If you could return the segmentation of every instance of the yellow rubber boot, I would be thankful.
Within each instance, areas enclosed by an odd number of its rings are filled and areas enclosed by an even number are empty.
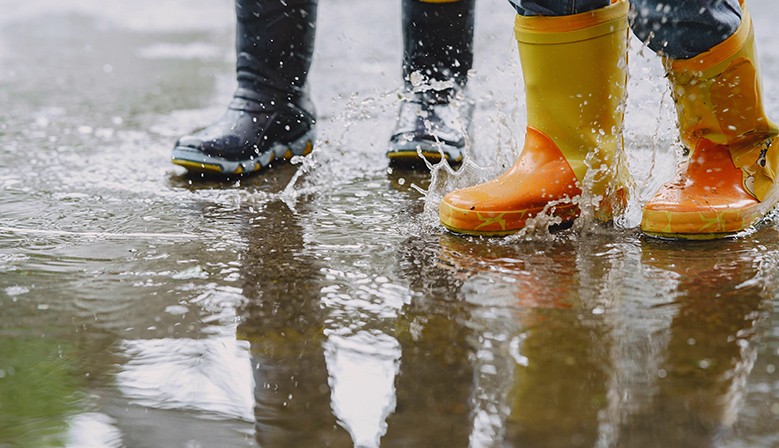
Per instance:
[[[774,207],[779,199],[779,189],[776,182],[776,172],[779,165],[779,142],[777,128],[766,116],[763,108],[751,17],[742,4],[742,23],[734,34],[714,48],[692,59],[680,60],[666,60],[679,119],[681,141],[689,152],[688,164],[675,180],[663,186],[651,201],[645,205],[641,227],[644,233],[659,237],[689,239],[712,239],[726,237],[752,226]]]
[[[628,171],[616,169],[622,158],[622,140],[623,100],[626,81],[627,21],[628,1],[619,0],[607,7],[584,13],[562,17],[517,16],[515,30],[525,83],[528,123],[524,147],[517,161],[509,171],[491,181],[449,193],[442,200],[439,211],[442,224],[453,232],[480,235],[503,235],[519,231],[526,226],[527,220],[546,210],[566,222],[576,218],[581,212],[575,198],[582,196],[582,187],[592,196],[599,219],[611,220],[613,206],[625,201],[624,177]]]

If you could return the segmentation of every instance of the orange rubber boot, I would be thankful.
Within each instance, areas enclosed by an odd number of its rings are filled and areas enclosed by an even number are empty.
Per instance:
[[[509,171],[491,181],[449,193],[443,199],[439,208],[441,223],[450,230],[459,233],[479,235],[503,235],[516,232],[525,227],[529,219],[547,212],[566,222],[572,221],[581,213],[577,199],[583,195],[583,189],[592,200],[597,218],[607,221],[612,218],[612,209],[624,203],[627,170],[622,169],[622,136],[623,103],[626,78],[628,25],[627,20],[628,3],[624,0],[616,0],[611,6],[580,14],[558,17],[517,17],[515,29],[525,85],[528,122],[525,145],[517,161]]]
[[[675,180],[663,186],[653,199],[645,205],[640,229],[648,235],[666,238],[695,239],[712,239],[726,237],[753,226],[779,202],[779,189],[776,182],[776,172],[779,165],[779,143],[777,127],[767,118],[763,108],[751,17],[742,4],[742,23],[734,34],[711,50],[689,60],[666,60],[680,124],[681,141],[689,151],[689,163]]]

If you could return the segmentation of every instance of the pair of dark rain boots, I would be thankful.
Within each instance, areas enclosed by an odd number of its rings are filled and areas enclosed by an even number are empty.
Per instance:
[[[308,95],[306,82],[313,54],[317,9],[317,0],[236,0],[237,24],[237,72],[238,88],[225,114],[216,123],[177,140],[172,155],[172,162],[191,171],[224,175],[241,175],[256,172],[266,167],[276,159],[308,154],[314,148],[316,119],[314,107]],[[387,155],[394,163],[419,162],[419,153],[435,160],[445,158],[453,162],[460,162],[473,104],[464,95],[468,72],[472,63],[473,18],[474,0],[429,3],[417,0],[403,0],[404,50],[404,74],[407,92],[401,105],[397,129],[393,134]]]

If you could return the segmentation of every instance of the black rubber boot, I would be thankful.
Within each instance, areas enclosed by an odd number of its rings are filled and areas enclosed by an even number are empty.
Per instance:
[[[311,151],[315,137],[315,115],[313,106],[307,94],[306,83],[313,52],[317,6],[317,0],[236,0],[237,26],[237,72],[238,88],[225,114],[216,123],[179,139],[172,153],[172,162],[191,171],[224,174],[244,174],[258,171],[267,166],[277,157],[288,158],[294,155],[304,155]]]
[[[462,161],[467,132],[471,120],[473,105],[465,90],[473,60],[474,0],[459,0],[447,2],[427,2],[419,0],[403,0],[403,21],[404,43],[403,72],[406,92],[401,103],[397,124],[392,136],[387,154],[393,164],[415,164],[420,162],[420,154],[433,163],[444,158],[454,164]]]

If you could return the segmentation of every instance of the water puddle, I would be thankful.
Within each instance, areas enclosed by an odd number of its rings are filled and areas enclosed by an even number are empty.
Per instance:
[[[611,224],[597,224],[586,215],[572,228],[550,231],[542,218],[531,230],[506,239],[463,237],[445,232],[438,223],[438,203],[446,192],[494,177],[512,164],[524,139],[524,107],[509,6],[478,4],[476,63],[470,88],[477,101],[470,150],[462,167],[434,166],[432,173],[388,167],[383,153],[393,125],[400,91],[400,7],[338,0],[320,7],[321,23],[311,85],[321,125],[314,153],[255,176],[227,181],[188,175],[166,162],[176,137],[219,116],[232,90],[232,4],[167,0],[125,7],[114,1],[96,11],[87,0],[62,4],[35,0],[0,19],[0,99],[5,105],[0,119],[0,446],[136,447],[501,446],[773,446],[779,443],[778,329],[775,310],[779,240],[775,218],[747,235],[724,241],[685,244],[648,239],[637,232],[642,206],[675,171],[679,155],[673,110],[658,62],[632,42],[624,153],[635,183],[626,208]],[[774,32],[764,18],[779,10],[765,2],[754,4],[762,43]],[[779,53],[764,44],[769,93]],[[779,99],[770,93],[765,102],[770,115],[779,116]]]

